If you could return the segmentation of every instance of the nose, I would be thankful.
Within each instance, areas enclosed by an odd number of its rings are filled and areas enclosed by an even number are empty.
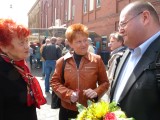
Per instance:
[[[24,46],[25,49],[29,49],[29,43],[27,41]]]
[[[122,34],[123,34],[125,30],[123,28],[119,28],[119,33]]]

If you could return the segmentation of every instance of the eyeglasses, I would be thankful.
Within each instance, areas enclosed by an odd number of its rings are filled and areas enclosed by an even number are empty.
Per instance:
[[[118,29],[118,30],[123,29],[127,24],[129,22],[135,18],[139,15],[143,13],[143,11],[139,13],[129,19],[125,21],[120,23]]]

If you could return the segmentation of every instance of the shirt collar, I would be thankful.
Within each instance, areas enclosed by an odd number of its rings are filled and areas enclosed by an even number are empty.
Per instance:
[[[136,53],[134,52],[138,53],[137,52],[141,54],[141,55],[144,54],[144,53],[151,43],[160,35],[160,31],[159,31],[151,37],[139,46],[136,48],[131,50],[130,49],[131,53]]]

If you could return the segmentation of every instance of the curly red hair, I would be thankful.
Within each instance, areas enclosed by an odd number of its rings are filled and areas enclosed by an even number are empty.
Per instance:
[[[11,19],[0,19],[0,46],[6,46],[11,45],[11,43],[12,39],[17,37],[19,39],[23,38],[27,38],[30,34],[30,30],[22,25],[18,24]]]

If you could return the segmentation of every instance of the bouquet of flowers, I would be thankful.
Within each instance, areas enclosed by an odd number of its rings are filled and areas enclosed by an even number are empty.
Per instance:
[[[78,109],[79,113],[76,119],[77,120],[136,120],[133,118],[127,118],[127,117],[124,112],[120,109],[115,102],[109,103],[102,100],[99,102],[95,103],[89,100],[88,101],[88,106],[87,108],[82,105],[78,103],[77,104]]]

